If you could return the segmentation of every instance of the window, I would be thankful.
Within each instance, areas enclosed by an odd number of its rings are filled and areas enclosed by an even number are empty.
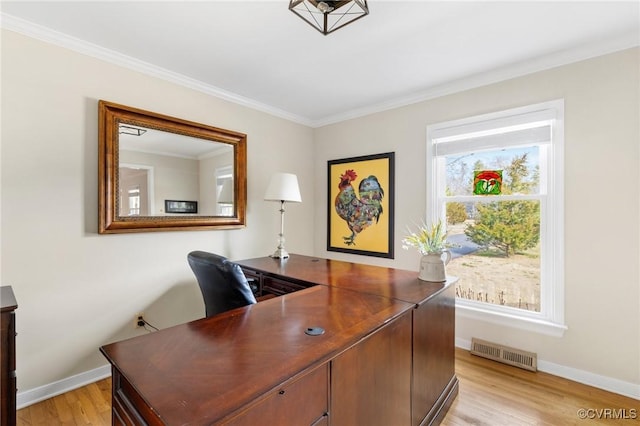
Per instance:
[[[129,216],[136,216],[140,214],[140,189],[138,185],[133,189],[129,189],[128,192],[129,212]]]
[[[427,168],[428,172],[427,195],[427,222],[441,219],[446,225],[453,259],[447,266],[447,273],[460,278],[456,284],[456,304],[459,314],[554,335],[561,335],[564,330],[563,235],[563,100],[540,104],[429,126],[427,130]]]
[[[227,166],[216,170],[216,180],[217,202],[217,215],[222,216],[233,216],[234,212],[233,197],[233,175],[231,166]]]

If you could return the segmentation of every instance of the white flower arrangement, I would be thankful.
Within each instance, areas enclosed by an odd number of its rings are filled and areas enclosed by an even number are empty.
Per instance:
[[[414,247],[423,255],[434,253],[441,253],[452,246],[446,242],[447,233],[446,233],[440,220],[436,223],[428,226],[423,222],[421,226],[418,227],[418,231],[414,232],[408,227],[409,234],[402,239],[403,244],[402,248],[406,250],[410,247]]]

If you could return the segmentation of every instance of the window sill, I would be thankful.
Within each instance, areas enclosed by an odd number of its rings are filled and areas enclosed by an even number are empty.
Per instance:
[[[456,300],[456,315],[465,318],[482,321],[497,325],[510,327],[555,337],[562,337],[568,327],[563,324],[539,318],[530,318],[512,314],[505,312],[498,312],[477,306],[473,306],[463,301]]]

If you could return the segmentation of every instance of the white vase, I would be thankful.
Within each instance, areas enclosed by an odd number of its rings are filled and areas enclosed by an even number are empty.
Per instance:
[[[422,256],[420,264],[419,279],[424,281],[437,282],[442,282],[446,281],[445,267],[451,259],[451,253],[447,250],[442,252],[430,253]]]

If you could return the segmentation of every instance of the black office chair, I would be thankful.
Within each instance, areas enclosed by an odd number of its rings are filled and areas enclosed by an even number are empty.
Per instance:
[[[200,288],[203,295],[207,317],[235,308],[257,303],[255,296],[240,266],[219,255],[202,251],[194,251],[188,254],[188,262],[196,277]]]

